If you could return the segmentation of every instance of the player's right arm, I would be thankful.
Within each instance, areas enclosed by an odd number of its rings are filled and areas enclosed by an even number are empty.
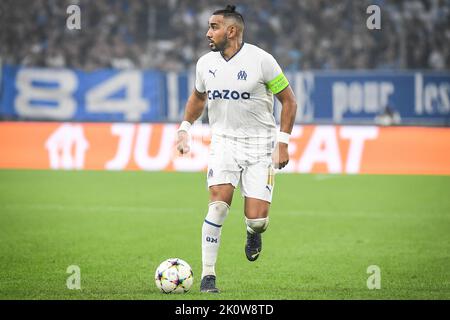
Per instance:
[[[177,142],[177,149],[180,154],[185,154],[190,151],[188,131],[190,127],[201,115],[203,111],[205,104],[207,98],[206,93],[202,93],[195,89],[194,89],[189,98],[186,104],[184,118],[182,123],[178,131]]]

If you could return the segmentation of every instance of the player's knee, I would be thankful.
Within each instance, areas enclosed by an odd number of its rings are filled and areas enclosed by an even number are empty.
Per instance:
[[[269,218],[267,217],[265,218],[250,219],[246,218],[246,222],[247,228],[249,232],[259,233],[263,233],[267,229],[269,222]]]
[[[229,206],[226,202],[222,201],[214,201],[210,203],[209,204],[209,208],[208,213],[205,220],[208,222],[221,226],[228,214],[229,210]]]
[[[221,201],[232,204],[231,203],[234,191],[234,187],[230,184],[223,184],[219,185],[214,185],[209,187],[210,199],[211,203],[217,201]]]
[[[250,203],[246,203],[244,212],[245,216],[249,219],[255,219],[259,217],[268,217],[269,213],[270,205],[265,204],[267,203],[261,204],[261,202],[254,203],[256,202],[248,202]]]
[[[215,187],[216,186],[211,186],[209,189],[211,199],[219,198],[220,194],[220,189]]]

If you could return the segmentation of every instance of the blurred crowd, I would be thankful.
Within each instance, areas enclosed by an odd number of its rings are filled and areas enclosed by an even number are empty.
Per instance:
[[[132,68],[180,71],[193,68],[198,58],[209,50],[206,39],[207,21],[212,12],[225,6],[230,2],[202,0],[12,0],[0,0],[0,56],[3,63],[32,66],[69,67],[88,71],[103,68]],[[283,68],[288,70],[333,69],[450,69],[450,0],[296,0],[250,0],[235,2],[237,10],[243,14],[246,26],[244,41],[255,44],[273,54]],[[81,8],[81,30],[70,30],[66,27],[67,7],[75,3]],[[381,30],[369,30],[365,24],[369,14],[365,11],[370,4],[377,4],[381,9]]]

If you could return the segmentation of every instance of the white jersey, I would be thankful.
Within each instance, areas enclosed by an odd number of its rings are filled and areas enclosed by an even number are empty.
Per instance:
[[[272,55],[254,45],[244,43],[238,52],[227,61],[220,52],[210,52],[202,56],[197,62],[195,87],[198,92],[207,93],[209,122],[212,134],[237,139],[253,140],[252,138],[274,139],[276,134],[276,124],[273,112],[273,94],[281,91],[289,85],[280,67]]]

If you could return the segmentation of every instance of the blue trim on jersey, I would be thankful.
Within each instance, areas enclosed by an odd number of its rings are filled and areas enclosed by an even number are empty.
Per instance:
[[[208,224],[209,224],[215,227],[220,228],[223,226],[221,225],[215,224],[205,219],[204,221]]]
[[[222,52],[220,52],[221,55],[226,62],[228,62],[240,52],[243,47],[245,43],[245,41],[244,43],[243,41],[241,46],[228,60],[224,57]]]

